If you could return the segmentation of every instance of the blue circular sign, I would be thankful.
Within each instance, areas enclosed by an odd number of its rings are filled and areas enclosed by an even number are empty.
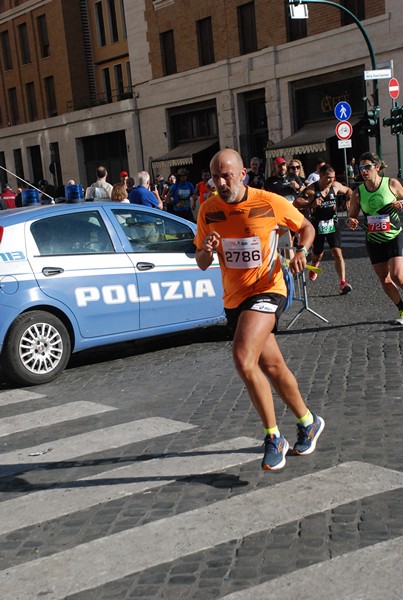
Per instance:
[[[344,101],[342,101],[337,104],[334,109],[334,113],[336,117],[339,121],[344,121],[349,119],[351,115],[352,111],[350,104]]]

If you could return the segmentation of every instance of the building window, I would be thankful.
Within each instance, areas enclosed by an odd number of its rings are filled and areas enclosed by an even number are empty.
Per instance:
[[[11,51],[10,44],[9,35],[8,31],[3,31],[1,34],[1,45],[2,49],[3,61],[4,70],[12,70],[13,66]]]
[[[11,124],[14,125],[18,124],[20,119],[19,114],[17,91],[15,87],[9,89],[8,92],[9,101],[11,118]]]
[[[111,85],[110,72],[109,68],[106,68],[102,69],[102,80],[104,92],[104,102],[107,103],[111,103],[112,101],[112,89]]]
[[[215,59],[214,54],[214,49],[212,25],[211,16],[203,19],[196,21],[196,27],[199,61],[200,66],[206,65],[214,63]]]
[[[127,84],[128,82],[127,89],[128,93],[132,94],[132,83],[131,72],[130,61],[126,62],[126,70]]]
[[[240,54],[246,54],[257,50],[256,18],[255,17],[255,7],[254,2],[250,2],[237,7],[238,26],[240,49]]]
[[[2,169],[0,169],[0,183],[2,188],[4,189],[4,185],[8,182],[7,176],[7,172]],[[0,166],[6,168],[5,155],[4,151],[0,151]]]
[[[127,31],[125,13],[124,4],[124,0],[120,0],[120,11],[121,17],[122,31],[123,39],[126,39],[127,37]]]
[[[174,109],[170,113],[170,126],[174,143],[176,145],[196,139],[218,138],[218,133],[217,112],[215,104],[208,102],[202,103],[196,106],[186,106]]]
[[[42,58],[46,58],[46,57],[50,56],[50,50],[48,34],[46,18],[46,15],[42,15],[37,18],[37,26],[39,39],[40,53]]]
[[[115,0],[108,0],[109,26],[110,24],[110,38],[111,42],[117,42],[119,39],[117,21],[115,2]]]
[[[52,117],[57,115],[57,107],[55,89],[54,84],[54,80],[53,76],[49,76],[44,79],[47,107],[48,117]]]
[[[54,178],[54,182],[56,186],[62,185],[63,180],[62,175],[62,170],[61,170],[59,146],[58,142],[51,142],[49,145],[51,164],[49,168],[50,172],[52,173]]]
[[[365,3],[361,0],[340,0],[340,4],[354,14],[360,21],[365,20]],[[341,10],[341,25],[343,26],[355,23],[354,19],[347,13],[343,10]]]
[[[121,63],[116,65],[114,65],[114,74],[115,86],[117,97],[118,101],[119,100],[123,99],[125,90],[124,91],[124,87],[123,72]]]
[[[105,26],[103,13],[102,2],[97,2],[95,5],[96,20],[97,32],[98,41],[98,45],[102,47],[106,45]]]
[[[22,153],[21,149],[18,148],[13,150],[14,164],[15,167],[14,171],[18,178],[23,179],[24,179],[24,171],[23,164]]]
[[[165,76],[173,74],[177,72],[176,59],[174,40],[174,34],[173,30],[169,30],[160,34],[161,51],[162,57],[163,72]]]
[[[29,120],[34,121],[37,117],[37,108],[35,92],[35,87],[34,82],[30,82],[25,85]]]
[[[20,47],[21,57],[22,64],[27,64],[31,62],[29,42],[28,36],[28,32],[26,22],[18,26],[18,31]]]

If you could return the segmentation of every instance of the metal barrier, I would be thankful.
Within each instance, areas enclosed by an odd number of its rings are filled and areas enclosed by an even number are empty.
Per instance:
[[[307,311],[327,323],[329,322],[326,318],[321,315],[310,308],[309,305],[307,290],[306,270],[294,275],[294,290],[293,301],[300,302],[301,306],[297,313],[286,327],[287,330],[290,329],[304,311]],[[280,230],[279,234],[278,247],[279,253],[285,263],[294,257],[294,251],[292,237],[289,230]]]
[[[301,302],[301,306],[297,313],[293,318],[286,328],[287,330],[290,329],[304,311],[307,311],[327,323],[330,322],[324,317],[310,308],[309,306],[307,290],[306,273],[305,269],[302,272],[298,273],[294,276],[294,294],[293,301]]]

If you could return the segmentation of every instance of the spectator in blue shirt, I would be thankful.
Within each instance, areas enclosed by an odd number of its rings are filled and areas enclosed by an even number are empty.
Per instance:
[[[142,171],[137,174],[138,185],[131,191],[129,195],[129,199],[131,203],[150,207],[162,209],[163,207],[162,201],[157,199],[156,195],[150,190],[150,176],[148,172]]]

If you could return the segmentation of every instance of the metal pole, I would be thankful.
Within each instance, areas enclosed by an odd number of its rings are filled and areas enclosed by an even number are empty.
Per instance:
[[[36,190],[41,194],[51,199],[54,204],[54,198],[36,187],[32,184],[21,177],[10,171],[4,167],[0,165],[1,170],[2,169],[16,178],[22,181],[26,184],[30,186],[32,188]]]
[[[398,169],[397,178],[402,178],[402,160],[401,149],[400,138],[400,134],[398,134],[396,135],[397,147],[397,153],[398,165]]]
[[[344,158],[345,176],[345,180],[346,178],[345,184],[348,188],[348,180],[347,163],[347,155],[346,148],[344,148]]]
[[[289,4],[297,5],[302,4],[323,4],[332,6],[347,13],[354,21],[359,28],[364,38],[368,48],[371,60],[371,65],[373,70],[376,70],[376,59],[373,47],[369,37],[364,27],[356,15],[349,10],[344,6],[328,0],[289,0]],[[381,133],[380,132],[380,120],[378,118],[376,136],[376,148],[378,156],[382,159]],[[379,107],[379,96],[378,83],[377,79],[373,79],[373,97],[374,107]]]
[[[397,152],[398,170],[397,174],[397,178],[402,178],[402,159],[401,150],[400,137],[400,133],[396,134]],[[396,107],[398,107],[398,103],[396,100],[392,99],[392,109]]]

